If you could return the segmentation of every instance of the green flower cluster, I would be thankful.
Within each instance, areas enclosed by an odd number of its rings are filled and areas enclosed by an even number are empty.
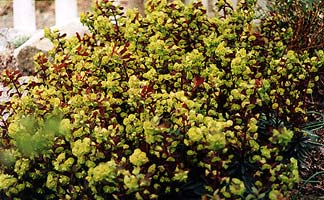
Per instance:
[[[223,18],[219,16],[209,18],[200,1],[185,5],[180,1],[150,0],[146,1],[146,16],[142,16],[135,9],[125,13],[110,0],[96,1],[94,11],[80,18],[91,32],[82,36],[78,34],[69,39],[57,31],[46,29],[44,34],[53,41],[54,48],[46,55],[42,53],[35,55],[35,77],[21,88],[17,83],[20,72],[5,70],[1,79],[5,86],[17,89],[11,101],[2,103],[0,110],[3,114],[8,114],[8,118],[1,117],[2,141],[0,147],[0,198],[23,199],[27,194],[32,199],[171,199],[182,194],[184,199],[194,196],[199,200],[203,196],[213,199],[223,198],[232,199],[277,199],[290,196],[292,190],[299,181],[297,158],[290,152],[292,144],[302,135],[300,127],[306,120],[304,100],[319,79],[317,74],[324,61],[324,52],[319,50],[315,56],[307,52],[299,53],[286,49],[285,42],[268,37],[270,31],[279,38],[289,38],[290,32],[270,28],[268,24],[254,25],[254,0],[242,1],[235,10],[225,1],[218,1],[219,10],[226,11]]]

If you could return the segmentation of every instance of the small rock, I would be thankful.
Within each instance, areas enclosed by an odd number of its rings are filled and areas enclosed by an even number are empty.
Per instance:
[[[40,52],[45,52],[49,51],[52,47],[52,44],[49,39],[45,38],[42,30],[36,32],[33,36],[22,45],[16,49],[14,50],[14,54],[13,54],[16,61],[16,64],[17,68],[21,70],[24,74],[29,75],[33,73],[34,65],[34,55]]]
[[[44,37],[44,33],[43,30],[40,30],[35,33],[31,38],[18,48],[14,50],[14,55],[18,69],[21,69],[22,71],[25,75],[29,75],[33,72],[34,68],[34,55],[37,53],[42,52],[46,53],[47,52],[53,48],[53,46],[50,40]],[[82,35],[89,32],[87,27],[84,26],[77,20],[69,23],[60,27],[51,27],[51,29],[58,29],[61,34],[66,33],[67,37],[75,36],[77,31],[80,35]]]

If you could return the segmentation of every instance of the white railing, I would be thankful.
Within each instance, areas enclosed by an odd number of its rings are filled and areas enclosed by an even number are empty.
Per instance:
[[[13,6],[14,28],[20,30],[29,32],[33,32],[36,31],[36,25],[35,4],[35,0],[13,0]],[[55,0],[55,24],[58,26],[62,25],[70,21],[74,20],[78,17],[77,0]]]
[[[21,30],[29,32],[34,32],[36,29],[35,1],[36,0],[13,0],[14,26],[15,29]],[[70,21],[75,20],[78,16],[77,0],[55,0],[55,25],[59,26],[63,25]],[[213,4],[215,0],[202,0],[202,2],[209,12],[213,12],[209,4]],[[124,5],[129,3],[135,0],[116,0],[117,4],[119,2]],[[181,0],[186,3],[192,2],[191,0]],[[267,0],[258,0],[263,4]],[[235,5],[239,0],[232,0]]]
[[[13,2],[14,28],[17,29],[31,32],[36,30],[36,24],[35,5],[35,1],[33,0],[14,0]]]

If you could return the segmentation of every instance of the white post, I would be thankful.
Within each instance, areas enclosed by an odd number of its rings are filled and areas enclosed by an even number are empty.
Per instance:
[[[61,26],[65,24],[78,18],[77,1],[78,0],[55,0],[55,10],[56,24],[57,26]]]
[[[206,9],[208,6],[208,0],[202,0],[202,2]]]
[[[34,32],[36,29],[36,25],[35,6],[35,0],[14,0],[13,3],[14,26],[15,29],[17,29],[30,32]]]
[[[202,0],[202,2],[204,6],[207,10],[207,15],[211,17],[215,14],[213,8],[214,10],[214,6],[216,2],[213,1],[215,0]]]
[[[116,2],[122,6],[122,7],[126,8],[128,3],[128,0],[117,0]]]

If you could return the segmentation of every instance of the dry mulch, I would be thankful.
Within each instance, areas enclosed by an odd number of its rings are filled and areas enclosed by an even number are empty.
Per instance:
[[[306,163],[308,163],[308,169],[302,169],[300,175],[301,173],[301,177],[304,181],[308,179],[317,173],[321,173],[310,179],[310,180],[307,184],[303,185],[303,188],[300,188],[299,191],[300,195],[300,199],[307,200],[324,200],[324,146],[321,147],[317,147],[312,151],[312,155],[307,159]],[[317,142],[322,144],[324,145],[324,128],[321,129],[317,131],[316,130],[316,135],[320,136]],[[299,185],[302,186],[303,182]]]

